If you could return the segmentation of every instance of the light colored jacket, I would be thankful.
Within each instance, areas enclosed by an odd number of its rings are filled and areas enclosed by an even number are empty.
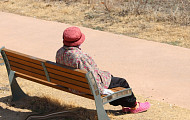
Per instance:
[[[56,62],[63,65],[71,67],[78,69],[81,69],[87,71],[92,71],[93,74],[95,78],[98,85],[99,90],[100,88],[101,93],[101,95],[105,87],[107,89],[109,87],[111,80],[111,74],[109,72],[100,70],[97,66],[97,65],[92,58],[87,54],[83,52],[80,48],[76,47],[71,47],[63,46],[57,51],[56,58]]]

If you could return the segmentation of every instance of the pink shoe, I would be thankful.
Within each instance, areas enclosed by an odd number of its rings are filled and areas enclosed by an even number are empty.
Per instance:
[[[137,104],[139,104],[139,107],[137,108],[131,109],[130,107],[130,113],[138,113],[146,111],[150,108],[150,103],[148,102],[142,103],[138,102]]]

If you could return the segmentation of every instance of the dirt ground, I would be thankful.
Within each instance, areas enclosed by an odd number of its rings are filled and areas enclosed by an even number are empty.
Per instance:
[[[26,80],[17,78],[19,84],[24,91],[26,93],[30,96],[20,101],[15,102],[11,102],[11,93],[8,80],[6,69],[4,65],[0,67],[0,120],[23,120],[27,118],[27,116],[36,114],[43,115],[54,112],[65,111],[72,110],[72,112],[66,115],[69,115],[63,118],[67,120],[73,119],[92,120],[96,119],[96,113],[95,108],[94,101],[84,98],[71,94],[42,85]],[[190,110],[186,109],[170,104],[154,100],[137,95],[136,94],[138,101],[149,101],[151,104],[151,108],[147,112],[136,114],[123,114],[119,106],[115,107],[108,104],[104,105],[105,109],[106,109],[109,116],[112,120],[140,120],[138,119],[147,120],[190,120]],[[57,118],[53,118],[48,120],[59,120],[59,119],[63,120],[64,119],[59,117]],[[62,114],[63,117],[65,114]]]

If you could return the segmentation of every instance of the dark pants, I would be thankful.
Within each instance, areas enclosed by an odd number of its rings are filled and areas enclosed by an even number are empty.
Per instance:
[[[116,106],[120,105],[124,107],[135,107],[136,105],[136,98],[132,92],[132,95],[122,98],[118,99],[114,101],[110,102],[111,105]],[[129,84],[128,83],[125,79],[116,77],[112,77],[111,82],[108,89],[115,88],[115,87],[119,87],[130,88]]]

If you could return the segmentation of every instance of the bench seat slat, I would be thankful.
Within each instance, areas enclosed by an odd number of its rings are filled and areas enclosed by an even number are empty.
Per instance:
[[[114,92],[120,91],[121,90],[125,90],[126,88],[121,87],[118,87],[110,89],[111,90]],[[108,95],[101,95],[102,98]]]
[[[85,81],[87,82],[81,82],[80,80],[73,78],[69,78],[62,76],[57,75],[50,73],[49,74],[50,80],[53,79],[54,79],[65,82],[76,85],[81,86],[85,88],[89,89],[89,86],[87,80]],[[84,80],[86,79],[84,78],[83,78]]]
[[[126,89],[126,88],[121,87],[118,87],[110,89],[115,92]]]
[[[42,79],[37,78],[30,76],[17,72],[15,72],[15,74],[18,78],[19,77],[30,80],[34,82],[36,82],[47,86],[55,88],[61,90],[74,94],[76,94],[72,92],[68,90],[69,89],[65,87],[61,87],[59,86],[55,83],[50,82],[42,80]],[[94,100],[94,98],[92,94],[77,94],[77,95],[87,98]]]
[[[34,73],[29,71],[27,71],[21,68],[16,68],[18,67],[11,66],[11,69],[14,71],[21,72],[19,73],[25,74],[29,76],[35,76],[33,77],[37,78],[47,81],[47,77],[46,79],[45,74],[44,76],[39,74]]]
[[[7,56],[7,59],[8,57],[9,61],[13,61],[20,64],[28,66],[34,68],[43,70],[43,68],[41,64],[40,65],[38,64],[32,63],[28,61],[27,61],[17,58],[11,56]]]
[[[55,64],[46,62],[45,65],[47,69],[50,68],[58,70],[67,72],[68,73],[74,74],[82,77],[85,77],[85,74],[88,72],[84,71],[77,69],[69,69],[65,66],[59,64],[59,67],[58,64],[54,65]]]
[[[49,68],[47,68],[48,73],[51,74],[52,73],[58,75],[69,78],[79,80],[77,81],[86,82],[88,81],[84,78],[86,77],[77,76],[70,73],[66,73],[65,71],[61,71]],[[58,76],[58,77],[59,77],[60,76]]]

